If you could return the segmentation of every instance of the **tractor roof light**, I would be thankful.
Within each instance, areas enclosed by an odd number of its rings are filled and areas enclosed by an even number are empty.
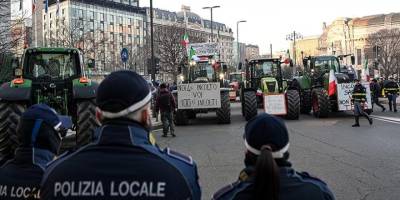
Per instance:
[[[17,78],[15,79],[11,82],[15,85],[19,85],[24,83],[24,79],[22,78]]]

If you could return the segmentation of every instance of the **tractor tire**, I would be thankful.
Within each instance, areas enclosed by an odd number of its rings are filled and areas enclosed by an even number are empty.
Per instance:
[[[222,93],[221,94],[221,108],[219,109],[217,109],[216,113],[217,115],[219,125],[220,124],[230,124],[231,122],[231,109],[230,104],[229,93],[228,92],[224,92]]]
[[[174,121],[176,126],[182,126],[187,125],[189,124],[189,120],[187,112],[184,110],[177,110],[174,117]]]
[[[304,91],[302,92],[301,93],[300,108],[300,112],[303,114],[309,114],[311,112],[312,108],[312,101],[311,92],[309,91]]]
[[[13,158],[13,154],[19,143],[17,136],[17,126],[19,122],[20,118],[22,114],[26,109],[25,105],[20,103],[6,102],[0,102],[0,163],[2,163],[9,159]]]
[[[286,119],[292,120],[296,120],[299,119],[300,111],[300,98],[299,94],[297,90],[288,90],[286,94],[287,99],[287,112]]]
[[[190,111],[186,113],[188,114],[187,115],[188,119],[196,119],[196,113],[194,111]]]
[[[328,117],[330,110],[330,102],[327,91],[325,89],[319,88],[317,88],[312,91],[312,101],[313,115],[318,118],[321,118]]]
[[[77,115],[76,120],[77,118],[76,127],[76,146],[79,147],[83,146],[91,142],[92,142],[92,138],[94,133],[94,130],[100,126],[100,125],[96,118],[96,106],[94,102],[94,100],[84,100],[77,102]]]
[[[257,100],[256,93],[253,91],[245,91],[243,95],[244,99],[243,98],[244,102],[242,105],[243,116],[245,117],[246,121],[248,121],[257,115]]]

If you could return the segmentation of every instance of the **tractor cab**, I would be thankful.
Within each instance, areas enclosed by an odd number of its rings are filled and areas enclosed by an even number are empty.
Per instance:
[[[223,63],[215,60],[213,56],[200,56],[198,61],[191,61],[190,64],[189,80],[186,81],[196,83],[215,82],[219,82],[223,83],[224,77],[223,71],[222,69]]]
[[[338,57],[334,56],[319,56],[315,57],[310,57],[306,58],[303,62],[305,67],[309,67],[311,77],[312,85],[316,85],[325,86],[328,84],[330,70],[333,69],[338,83],[347,83],[351,81],[352,81],[349,76],[349,70],[346,69],[348,68],[343,68]]]
[[[259,90],[258,93],[272,93],[279,93],[283,91],[283,84],[281,67],[281,63],[279,59],[260,59],[256,60],[249,60],[249,68],[250,76],[248,80],[251,80],[251,87],[255,89]]]

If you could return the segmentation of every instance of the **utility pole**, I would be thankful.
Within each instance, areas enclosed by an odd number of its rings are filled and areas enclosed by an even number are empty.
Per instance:
[[[150,29],[151,51],[151,60],[150,64],[151,70],[151,80],[154,81],[155,81],[156,77],[155,71],[154,52],[154,38],[153,33],[154,35],[153,26],[153,0],[150,0]]]
[[[299,39],[303,39],[303,36],[299,33],[296,32],[296,31],[292,31],[294,32],[286,36],[286,40],[291,41],[293,41],[293,54],[294,64],[296,67],[296,40]]]
[[[239,24],[241,23],[248,22],[245,20],[239,20],[241,21],[237,21],[237,58],[238,56],[237,61],[237,71],[239,68],[239,66],[241,58],[240,46],[239,39]]]
[[[272,43],[270,43],[270,50],[271,60],[273,57],[273,52],[272,47]]]
[[[211,40],[209,41],[213,42],[213,9],[218,8],[220,8],[220,6],[212,6],[210,7],[203,7],[203,9],[210,9],[211,15],[211,24],[210,22],[211,28]]]

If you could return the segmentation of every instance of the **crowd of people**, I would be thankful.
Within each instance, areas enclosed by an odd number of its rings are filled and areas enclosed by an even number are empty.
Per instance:
[[[162,150],[156,143],[151,133],[151,119],[150,103],[152,94],[147,82],[140,75],[130,71],[117,71],[108,76],[99,86],[96,99],[97,105],[96,117],[103,125],[95,131],[93,142],[73,152],[58,155],[61,142],[66,130],[72,125],[71,121],[58,115],[53,109],[43,104],[33,105],[23,114],[17,132],[20,143],[14,158],[3,165],[0,169],[0,199],[90,199],[168,199],[175,200],[186,199],[201,200],[201,190],[196,162],[190,157],[167,148]],[[289,161],[289,133],[282,119],[266,114],[261,114],[246,124],[244,138],[244,143],[247,151],[244,156],[245,166],[237,181],[219,190],[210,199],[254,199],[289,200],[294,199],[327,200],[334,199],[334,195],[323,181],[304,172],[297,172]],[[164,109],[169,106],[173,108],[174,100],[165,85],[160,85],[160,94],[157,99],[157,107],[162,113],[163,118],[171,125],[164,130],[165,136],[168,129],[174,134],[170,115],[171,110]]]

